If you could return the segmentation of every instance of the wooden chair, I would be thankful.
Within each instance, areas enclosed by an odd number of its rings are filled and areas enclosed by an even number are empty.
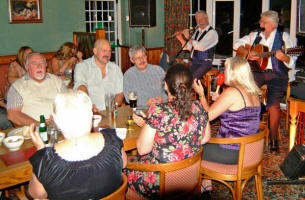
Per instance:
[[[127,190],[127,179],[126,175],[122,174],[122,183],[120,187],[116,191],[109,195],[99,200],[125,200],[125,194]]]
[[[211,84],[213,80],[213,78],[214,78],[218,75],[219,71],[217,68],[213,67],[212,69],[205,74],[203,78],[204,80],[204,84],[207,90],[207,94],[206,96],[208,104],[210,104],[211,100],[210,92],[211,88]]]
[[[188,197],[192,198],[195,197],[199,197],[200,193],[200,174],[199,174],[201,158],[202,150],[192,157],[185,159],[181,161],[174,162],[161,164],[148,164],[132,163],[128,163],[126,168],[135,170],[139,171],[156,172],[160,172],[160,199],[179,199],[183,197]],[[127,200],[136,199],[138,200],[141,199],[145,200],[146,198],[140,195],[134,191],[129,188],[126,195]]]
[[[202,160],[201,165],[200,174],[202,179],[208,179],[218,181],[224,184],[231,190],[232,194],[234,200],[238,200],[242,199],[242,192],[248,180],[255,176],[256,187],[257,195],[257,199],[263,200],[262,181],[262,163],[264,147],[265,130],[263,130],[257,134],[249,136],[232,138],[211,138],[209,143],[224,144],[228,144],[239,143],[240,145],[239,157],[238,164],[234,165],[223,164],[212,162]],[[233,187],[229,182],[234,182]]]

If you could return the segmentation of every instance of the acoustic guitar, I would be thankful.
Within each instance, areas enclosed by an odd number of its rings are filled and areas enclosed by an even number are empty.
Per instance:
[[[257,52],[257,56],[260,58],[257,60],[248,60],[249,64],[251,65],[251,69],[254,71],[262,72],[263,71],[267,68],[268,62],[268,58],[275,55],[276,50],[272,51],[269,51],[269,48],[263,45],[259,44],[255,45],[254,45],[251,50]],[[304,53],[304,48],[301,46],[297,47],[295,47],[286,49],[282,49],[283,53],[284,53],[290,56],[296,56],[300,55]],[[242,52],[238,51],[237,51],[236,56],[238,56],[246,58],[247,55],[244,55]],[[245,47],[249,53],[250,45],[246,44]]]

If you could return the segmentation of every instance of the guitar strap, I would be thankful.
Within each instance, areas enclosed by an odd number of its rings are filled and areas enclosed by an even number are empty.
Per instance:
[[[261,32],[259,31],[257,34],[257,35],[250,49],[251,51],[253,47],[253,46],[257,45],[257,43],[258,45],[262,38],[260,35]]]
[[[247,58],[246,58],[248,61],[250,65],[252,71],[255,72],[261,72],[261,69],[259,65],[256,61],[254,61],[248,60],[248,58],[249,54],[248,52]],[[261,42],[262,37],[260,35],[261,31],[258,31],[258,32],[255,39],[250,48],[249,51],[250,52],[255,45],[259,44],[260,40]]]

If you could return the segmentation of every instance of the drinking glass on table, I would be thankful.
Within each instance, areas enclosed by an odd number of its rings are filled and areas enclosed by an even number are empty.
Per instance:
[[[133,91],[131,91],[128,96],[129,100],[130,106],[133,110],[134,112],[136,110],[137,104],[137,93]]]
[[[55,123],[53,122],[55,121],[50,121],[52,122],[48,125],[47,130],[49,141],[48,145],[46,146],[54,146],[54,143],[55,145],[58,141],[58,130]]]
[[[115,95],[111,93],[106,93],[105,96],[105,102],[106,110],[107,110],[109,115],[111,115],[112,112],[114,108],[115,104],[114,101],[115,103]]]

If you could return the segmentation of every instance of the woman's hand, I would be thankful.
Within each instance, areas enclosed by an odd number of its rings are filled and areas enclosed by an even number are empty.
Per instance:
[[[204,89],[202,85],[200,80],[198,80],[195,78],[193,82],[193,86],[192,84],[194,90],[199,96],[200,97],[204,97]]]
[[[73,56],[74,57],[72,57],[67,61],[70,62],[71,65],[73,65],[77,63],[78,59],[77,58]]]
[[[217,100],[219,96],[220,96],[218,92],[216,93],[215,91],[212,95],[212,100],[215,101]]]
[[[93,104],[92,108],[92,112],[95,113],[93,114],[100,113],[100,110],[95,106],[97,105]]]
[[[30,135],[32,139],[32,141],[34,145],[37,149],[38,150],[39,150],[45,147],[45,145],[40,136],[39,131],[34,131],[35,125],[33,122],[30,126]]]
[[[142,117],[137,115],[134,113],[133,114],[133,120],[139,127],[143,127],[145,125],[145,121]],[[141,113],[141,115],[145,118],[146,117],[144,113]]]

